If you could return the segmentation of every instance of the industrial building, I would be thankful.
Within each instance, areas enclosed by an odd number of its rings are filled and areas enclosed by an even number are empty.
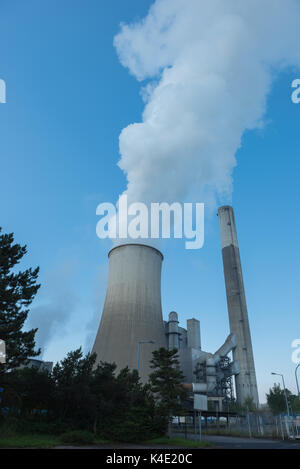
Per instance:
[[[24,363],[18,367],[19,369],[26,368],[34,368],[38,370],[39,371],[43,372],[45,371],[51,373],[53,368],[53,362],[50,362],[36,359],[30,358],[28,359],[27,359],[25,363]]]
[[[173,311],[169,314],[168,321],[163,321],[161,302],[161,271],[163,256],[159,249],[143,244],[124,244],[113,248],[109,253],[109,276],[105,302],[98,331],[92,351],[97,354],[97,362],[115,362],[118,370],[127,366],[131,369],[138,369],[142,381],[146,382],[151,371],[150,364],[153,350],[163,347],[170,349],[177,348],[181,368],[185,377],[185,383],[193,383],[193,390],[219,400],[231,400],[234,394],[233,387],[233,376],[235,380],[235,395],[238,402],[242,403],[249,397],[258,405],[258,396],[250,332],[235,223],[232,207],[223,206],[218,211],[230,330],[230,334],[218,350],[212,353],[203,351],[201,347],[200,322],[194,318],[188,319],[186,328],[180,327],[177,313]],[[233,361],[228,356],[232,352]]]

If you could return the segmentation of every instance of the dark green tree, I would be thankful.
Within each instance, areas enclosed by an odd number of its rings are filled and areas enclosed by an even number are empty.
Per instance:
[[[182,405],[182,399],[187,398],[187,392],[182,385],[184,378],[184,376],[179,367],[178,353],[177,349],[169,350],[161,348],[153,352],[153,357],[150,363],[150,367],[154,370],[150,375],[150,388],[156,398],[158,411],[170,424],[172,416],[184,414],[184,409]],[[169,434],[170,432],[170,425],[169,427]]]
[[[257,409],[257,407],[255,403],[254,402],[253,397],[249,396],[245,399],[243,406],[244,409],[248,412],[255,412]]]
[[[98,420],[102,421],[102,435],[114,440],[123,441],[134,441],[145,440],[163,433],[159,427],[160,422],[156,419],[154,399],[148,385],[143,385],[140,380],[137,370],[131,370],[127,367],[119,371],[114,381],[113,392],[110,393],[110,403],[114,406],[109,416],[103,416]],[[102,399],[103,393],[98,402],[104,402],[109,403],[108,399]],[[102,389],[107,391],[107,382],[103,382]],[[102,364],[102,366],[108,366],[108,364]]]
[[[65,359],[55,365],[52,374],[55,384],[55,389],[52,408],[52,414],[57,421],[65,424],[71,429],[87,429],[105,438],[121,441],[136,441],[161,434],[160,421],[156,418],[154,400],[148,386],[142,384],[136,370],[123,369],[116,375],[116,365],[102,362],[95,367],[95,354],[83,356],[81,348],[69,353]]]
[[[117,389],[115,376],[116,364],[105,363],[101,362],[94,371],[91,386],[91,391],[95,397],[95,405],[93,415],[93,432],[96,433],[99,429],[100,433],[104,433],[107,425],[114,417],[117,412],[117,407],[120,403],[120,399],[123,400],[119,389]]]
[[[32,329],[28,331],[23,331],[23,327],[29,312],[28,308],[33,300],[40,286],[36,281],[38,276],[39,268],[34,269],[30,268],[23,271],[18,271],[15,269],[27,251],[27,247],[14,243],[14,238],[13,233],[7,234],[1,234],[1,227],[0,229],[0,339],[4,340],[6,345],[6,364],[0,364],[0,377],[5,371],[14,369],[26,362],[27,358],[39,355],[41,350],[35,350],[35,336],[37,329]]]
[[[94,396],[91,390],[91,386],[94,366],[96,358],[96,354],[87,354],[84,358],[81,348],[68,353],[66,358],[54,366],[52,374],[55,384],[55,390],[54,401],[55,405],[54,412],[58,419],[69,423],[75,427],[87,427],[91,421],[94,410],[96,404]]]
[[[10,408],[13,413],[23,417],[30,417],[34,414],[39,415],[40,411],[44,410],[48,411],[52,406],[54,394],[54,382],[50,373],[46,371],[40,371],[36,368],[23,367],[25,368],[17,369],[7,375],[5,387],[3,395],[3,406]]]
[[[279,384],[274,383],[273,388],[270,389],[268,394],[266,394],[268,406],[274,415],[287,412],[286,402],[285,397],[284,390],[280,388]],[[293,402],[296,411],[297,409],[297,405],[296,396],[293,395],[290,390],[286,389],[288,403],[290,410],[294,410],[293,407]]]
[[[291,394],[289,397],[290,406],[293,413],[298,414],[299,414],[300,410],[300,401],[298,396],[296,395]]]

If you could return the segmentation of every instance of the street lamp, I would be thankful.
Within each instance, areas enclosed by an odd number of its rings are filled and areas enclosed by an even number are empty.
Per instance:
[[[297,374],[297,370],[300,365],[300,363],[296,366],[295,373],[296,382],[297,386],[298,398],[300,401],[300,397],[299,384]]]
[[[287,411],[288,416],[290,416],[290,414],[288,402],[286,390],[285,385],[284,378],[283,374],[275,373],[276,372],[271,372],[272,375],[277,375],[282,377],[284,392],[285,399],[286,403]]]
[[[156,342],[153,340],[143,340],[138,342],[137,361],[137,371],[139,371],[140,361],[140,346],[143,344],[153,344]]]

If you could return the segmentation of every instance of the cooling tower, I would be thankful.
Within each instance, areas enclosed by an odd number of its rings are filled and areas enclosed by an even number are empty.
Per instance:
[[[230,328],[230,332],[235,334],[236,338],[236,346],[233,352],[233,360],[238,362],[240,372],[235,377],[236,393],[237,401],[242,404],[249,395],[258,406],[258,394],[255,369],[248,315],[244,288],[240,256],[237,238],[236,226],[232,207],[228,206],[219,207],[218,214],[221,239],[223,263]]]
[[[147,381],[149,373],[152,371],[149,366],[153,350],[167,346],[162,316],[161,299],[161,269],[163,257],[159,250],[149,246],[140,244],[125,244],[113,248],[109,253],[109,275],[105,302],[99,328],[94,345],[93,350],[97,355],[97,362],[103,361],[117,364],[117,371],[127,366],[131,369],[139,369],[139,373],[143,382]],[[146,343],[151,341],[156,343]]]

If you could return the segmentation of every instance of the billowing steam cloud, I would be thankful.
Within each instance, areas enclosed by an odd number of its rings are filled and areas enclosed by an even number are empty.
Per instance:
[[[114,42],[121,62],[139,81],[148,80],[142,90],[146,103],[141,122],[129,125],[121,133],[119,141],[121,157],[119,166],[126,173],[128,182],[127,190],[128,200],[149,202],[182,200],[193,195],[200,201],[218,198],[223,200],[230,199],[232,188],[232,171],[236,163],[235,154],[241,143],[242,136],[246,129],[254,129],[261,126],[266,108],[266,98],[277,71],[288,66],[300,66],[299,30],[300,18],[300,1],[294,0],[156,0],[143,20],[130,25],[122,25],[120,33],[115,37]]]

